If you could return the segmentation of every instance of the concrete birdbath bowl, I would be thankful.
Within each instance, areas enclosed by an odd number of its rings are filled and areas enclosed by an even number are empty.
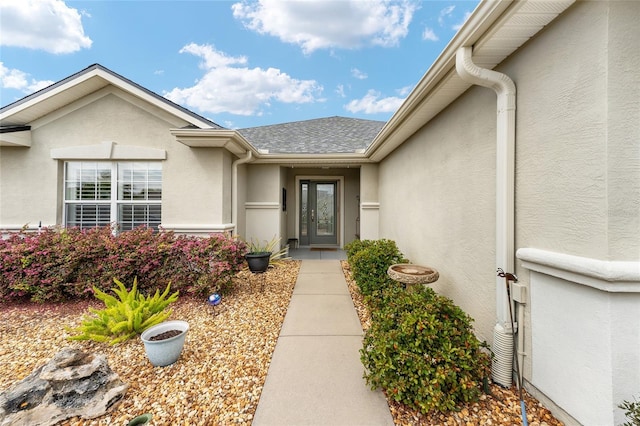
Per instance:
[[[405,284],[406,290],[412,290],[416,288],[420,285],[433,283],[439,279],[439,272],[433,268],[412,264],[394,264],[388,268],[387,273],[390,278],[398,282]]]

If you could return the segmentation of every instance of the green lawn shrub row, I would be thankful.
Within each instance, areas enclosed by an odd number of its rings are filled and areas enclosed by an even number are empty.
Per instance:
[[[365,334],[360,356],[365,369],[365,379],[373,389],[382,388],[389,398],[425,413],[434,410],[446,412],[456,409],[460,404],[475,400],[479,397],[484,379],[489,376],[490,357],[483,344],[474,335],[472,325],[473,319],[446,297],[439,295],[430,287],[407,291],[402,284],[389,279],[385,274],[389,265],[406,261],[393,241],[385,240],[370,241],[365,240],[352,243],[346,247],[348,260],[355,280],[364,295],[364,299],[371,313],[371,325]]]
[[[396,287],[398,284],[387,276],[387,271],[390,265],[400,263],[404,263],[408,262],[398,248],[394,240],[383,239],[378,240],[356,240],[346,245],[345,249],[352,273],[361,293],[365,296],[371,296],[373,293],[378,292],[390,287]]]
[[[130,284],[137,277],[140,292],[151,293],[165,288],[170,282],[172,288],[183,294],[204,294],[208,292],[223,291],[231,284],[232,277],[242,268],[246,246],[243,241],[220,234],[214,234],[206,238],[178,235],[168,231],[155,231],[143,227],[113,235],[109,226],[90,230],[45,228],[39,233],[16,233],[5,239],[0,239],[0,301],[21,300],[42,301],[61,301],[93,297],[93,286],[103,291],[110,289],[114,278]]]

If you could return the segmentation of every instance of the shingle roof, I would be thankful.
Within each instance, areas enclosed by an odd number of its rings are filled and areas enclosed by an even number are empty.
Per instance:
[[[301,154],[352,153],[366,148],[373,141],[386,122],[334,116],[332,117],[264,126],[242,129],[237,130],[245,139],[258,149],[266,150],[270,153],[291,154]]]

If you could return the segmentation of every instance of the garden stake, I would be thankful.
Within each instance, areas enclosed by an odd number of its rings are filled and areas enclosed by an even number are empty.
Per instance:
[[[516,274],[506,273],[499,267],[497,271],[499,277],[504,277],[506,286],[511,326],[514,344],[514,359],[516,368],[517,382],[516,381],[518,387],[521,410],[523,425],[528,426],[525,402],[523,397],[522,380],[520,375],[520,371],[517,353],[517,338],[515,332],[513,315],[511,303],[511,294],[509,281],[518,282]]]

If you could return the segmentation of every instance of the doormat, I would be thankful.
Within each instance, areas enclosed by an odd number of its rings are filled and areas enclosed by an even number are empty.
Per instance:
[[[315,247],[311,247],[310,250],[313,251],[337,251],[337,249],[335,248],[316,247]]]

